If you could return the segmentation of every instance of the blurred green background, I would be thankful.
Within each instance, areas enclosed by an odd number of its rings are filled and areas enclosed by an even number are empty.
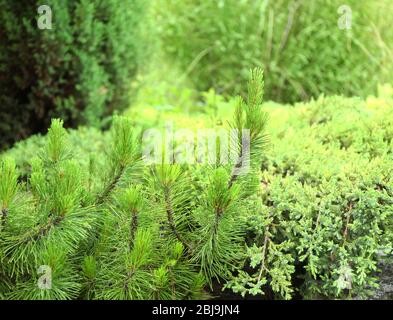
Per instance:
[[[323,94],[366,97],[376,93],[379,84],[392,83],[393,73],[393,31],[389,18],[393,12],[393,3],[388,0],[349,0],[345,2],[351,11],[341,11],[344,4],[341,0],[230,0],[208,1],[186,0],[48,0],[46,4],[52,9],[52,30],[40,30],[37,26],[39,0],[18,1],[0,0],[0,146],[9,148],[14,142],[36,133],[45,132],[52,118],[61,117],[69,128],[84,125],[105,129],[113,112],[134,112],[138,108],[153,107],[157,110],[177,110],[183,114],[215,103],[215,99],[225,99],[236,94],[245,95],[249,68],[263,67],[265,74],[265,99],[282,103],[292,103],[311,100]],[[348,17],[349,29],[339,28],[339,21]]]

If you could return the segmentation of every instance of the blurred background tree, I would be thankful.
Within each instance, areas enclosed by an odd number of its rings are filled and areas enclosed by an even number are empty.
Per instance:
[[[249,69],[256,66],[264,67],[267,98],[278,102],[292,102],[309,99],[324,94],[341,94],[351,96],[364,96],[375,91],[378,82],[391,81],[393,72],[393,31],[387,18],[393,11],[393,3],[388,0],[349,0],[344,3],[352,10],[351,29],[341,30],[338,25],[339,18],[345,13],[338,11],[345,4],[340,0],[230,0],[208,1],[182,0],[156,0],[154,7],[159,36],[162,40],[162,47],[167,56],[178,63],[199,90],[206,90],[213,87],[220,93],[244,93],[246,89],[244,85]]]
[[[131,83],[137,72],[143,46],[140,36],[140,22],[143,18],[146,1],[140,0],[49,0],[45,2],[53,12],[52,30],[40,30],[37,26],[38,8],[42,3],[36,0],[13,1],[7,0],[0,0],[0,38],[2,44],[0,48],[0,145],[6,145],[37,132],[42,132],[50,123],[50,118],[57,117],[64,119],[66,127],[81,124],[97,126],[102,118],[112,113],[115,109],[121,110],[129,106]]]

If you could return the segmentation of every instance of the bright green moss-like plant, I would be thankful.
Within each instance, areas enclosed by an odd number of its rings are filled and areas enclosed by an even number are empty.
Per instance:
[[[261,189],[253,205],[255,212],[246,220],[249,229],[247,272],[243,271],[228,283],[228,287],[243,295],[275,292],[284,298],[298,296],[311,299],[320,298],[352,298],[366,297],[373,292],[378,285],[378,264],[386,257],[392,257],[393,185],[393,140],[389,130],[393,110],[387,100],[380,99],[378,107],[370,107],[361,99],[346,99],[342,97],[322,97],[311,103],[298,105],[294,108],[272,106],[268,109],[275,121],[271,123],[273,149],[267,156],[261,177]],[[291,114],[282,122],[283,114]]]

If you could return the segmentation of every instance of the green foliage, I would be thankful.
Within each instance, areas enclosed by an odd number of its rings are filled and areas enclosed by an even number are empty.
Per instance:
[[[334,298],[367,297],[378,285],[378,262],[382,261],[384,255],[392,256],[393,186],[393,141],[390,128],[393,112],[390,96],[385,98],[370,98],[365,102],[359,99],[345,99],[341,97],[321,98],[309,104],[299,104],[294,108],[273,105],[267,109],[271,115],[270,130],[273,149],[265,156],[261,178],[261,190],[251,207],[255,209],[247,220],[249,233],[247,254],[249,270],[244,271],[225,285],[244,296],[265,293],[271,291],[287,299],[298,293],[305,298]]]
[[[202,227],[196,236],[197,246],[197,253],[195,257],[196,262],[200,263],[201,267],[211,286],[212,284],[210,279],[228,279],[231,275],[231,271],[237,267],[236,263],[242,260],[243,256],[242,240],[244,236],[244,228],[236,219],[236,214],[241,207],[238,202],[239,194],[239,190],[234,186],[228,190],[228,183],[229,175],[223,170],[217,170],[212,177],[204,199],[205,204],[201,210],[196,216],[197,221]]]
[[[202,121],[209,125],[228,122],[231,129],[250,129],[251,167],[247,174],[238,174],[238,165],[243,159],[245,144],[234,144],[238,157],[234,164],[145,164],[141,158],[139,126],[145,127],[148,123],[139,124],[129,118],[114,117],[111,131],[104,134],[92,129],[64,130],[61,121],[54,120],[47,137],[32,137],[1,157],[0,174],[0,204],[6,209],[0,233],[0,291],[3,299],[25,298],[30,299],[190,299],[208,298],[211,290],[219,285],[244,297],[257,296],[285,299],[298,298],[366,298],[379,284],[379,262],[392,255],[393,231],[393,171],[392,90],[385,86],[380,88],[380,96],[365,99],[322,96],[315,101],[289,106],[262,103],[264,87],[261,70],[253,70],[249,84],[249,98],[226,99],[209,92],[209,109],[188,119],[177,114],[180,125],[199,127]],[[41,290],[36,284],[42,282],[40,266],[51,266],[53,290]],[[18,171],[9,156],[18,156],[17,163],[22,165],[25,183],[18,182]],[[31,160],[39,145],[42,150],[39,158]],[[153,116],[150,122],[157,126],[162,124]],[[160,121],[165,122],[167,114],[159,113]],[[268,130],[271,148],[266,148]],[[134,118],[140,118],[135,110]]]
[[[72,151],[75,156],[75,160],[81,165],[84,171],[91,172],[93,175],[98,163],[103,163],[103,157],[99,155],[103,153],[110,140],[110,136],[108,132],[103,132],[95,128],[80,127],[78,130],[68,129],[68,138],[67,138],[69,145],[72,145]],[[35,135],[25,140],[16,143],[13,148],[6,151],[0,156],[1,159],[6,157],[15,159],[21,179],[26,180],[28,175],[31,173],[31,159],[37,155],[37,151],[46,148],[49,136]]]
[[[2,120],[0,127],[0,145],[4,146],[47,128],[51,118],[58,117],[62,118],[67,126],[75,126],[79,124],[99,125],[102,118],[110,114],[116,109],[122,110],[129,105],[130,82],[136,73],[143,47],[140,37],[140,22],[143,18],[146,2],[137,0],[86,1],[82,0],[74,1],[52,0],[45,3],[52,9],[52,30],[40,30],[37,25],[38,14],[37,9],[43,3],[35,0],[16,2],[0,0],[0,25],[2,46],[0,50],[1,71],[0,84],[0,116]]]
[[[245,250],[242,234],[245,229],[234,217],[238,212],[245,210],[248,193],[239,191],[247,188],[247,176],[233,175],[233,168],[239,163],[196,168],[198,172],[203,172],[208,179],[195,180],[192,168],[174,163],[143,165],[137,131],[128,117],[114,117],[110,137],[110,144],[103,162],[89,161],[88,168],[95,167],[94,174],[81,162],[76,160],[68,134],[60,120],[53,120],[40,155],[31,160],[31,171],[25,184],[18,183],[14,163],[7,158],[3,159],[0,168],[2,203],[8,214],[3,216],[0,232],[0,277],[4,280],[1,289],[2,296],[6,299],[199,299],[208,297],[205,288],[206,284],[230,278],[232,273],[241,267],[241,261]],[[262,71],[254,70],[251,75],[249,103],[245,104],[244,119],[250,119],[250,112],[261,121],[250,123],[251,146],[264,134],[265,122],[261,123],[265,114],[258,111],[262,101]],[[253,153],[261,158],[263,149],[261,144]],[[239,143],[239,150],[235,150],[239,161],[244,154]],[[205,190],[200,197],[193,191],[198,188]]]
[[[381,82],[391,82],[393,69],[392,48],[393,35],[388,20],[383,17],[393,12],[392,1],[352,0],[344,2],[337,0],[321,0],[313,1],[291,0],[266,1],[262,0],[227,0],[213,1],[172,0],[168,1],[156,1],[153,13],[159,27],[157,31],[164,51],[176,64],[180,64],[181,68],[199,90],[214,88],[221,93],[242,93],[246,92],[244,79],[248,76],[248,68],[256,66],[265,66],[267,99],[283,102],[292,102],[317,97],[321,94],[340,94],[350,96],[364,96],[375,91],[377,84]],[[344,3],[352,9],[352,27],[348,30],[341,30],[337,23],[344,14],[337,11]]]
[[[6,210],[9,206],[13,199],[17,191],[17,175],[14,161],[10,159],[5,159],[2,163],[0,169],[0,181],[2,182],[0,186],[0,191],[1,209]]]

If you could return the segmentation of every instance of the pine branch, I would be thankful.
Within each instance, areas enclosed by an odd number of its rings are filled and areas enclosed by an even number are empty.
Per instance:
[[[216,244],[220,221],[224,213],[224,210],[220,207],[219,207],[215,209],[215,219],[213,227],[212,238],[212,243],[213,251]]]
[[[9,209],[5,208],[1,210],[1,217],[0,222],[1,220],[1,226],[4,227],[7,221],[8,211],[8,210]]]
[[[125,277],[123,285],[124,292],[126,295],[129,289],[129,283],[132,279],[134,275],[136,270],[135,271],[135,267],[132,267],[130,271],[128,271],[126,277]]]
[[[124,174],[126,168],[125,167],[121,165],[118,171],[107,186],[106,187],[101,194],[97,199],[96,203],[99,205],[103,204],[105,201],[110,195],[116,187]]]
[[[236,269],[240,260],[243,258],[243,249],[240,242],[243,236],[241,224],[233,218],[237,208],[236,206],[239,195],[239,187],[234,185],[230,190],[227,186],[229,176],[224,168],[217,168],[213,173],[208,187],[205,194],[205,207],[202,209],[199,223],[203,227],[198,231],[198,236],[196,253],[193,260],[199,263],[208,283],[212,287],[212,278],[220,280],[229,278],[231,274],[231,269]]]
[[[251,70],[249,83],[248,84],[248,95],[247,104],[240,96],[238,99],[235,112],[233,127],[238,130],[239,134],[238,139],[239,149],[239,153],[231,174],[228,184],[229,190],[241,174],[240,169],[245,165],[250,166],[252,165],[251,160],[256,156],[260,156],[265,144],[265,135],[264,133],[267,121],[267,117],[265,113],[262,109],[264,90],[263,71],[257,68],[252,70]],[[249,136],[244,137],[244,130],[248,130]]]
[[[244,153],[244,149],[249,150],[250,150],[250,141],[246,140],[245,142],[246,144],[245,148],[242,144],[238,159],[232,170],[231,176],[229,181],[228,184],[228,188],[230,189],[235,181],[237,180],[240,174],[241,173],[238,173],[242,166],[245,162],[245,158],[246,156]]]
[[[138,213],[136,210],[132,210],[132,215],[130,225],[130,235],[129,246],[129,250],[132,250],[135,238],[136,233],[138,226]]]
[[[60,216],[53,218],[51,218],[47,224],[40,228],[36,234],[30,237],[31,240],[36,241],[44,237],[48,234],[51,229],[59,225],[63,220],[65,216],[66,215],[60,215]]]
[[[184,239],[180,234],[177,229],[174,219],[174,212],[173,210],[170,191],[168,187],[164,187],[164,198],[166,206],[167,220],[170,228],[172,232],[175,236],[184,246],[188,251],[192,251],[190,246]]]

